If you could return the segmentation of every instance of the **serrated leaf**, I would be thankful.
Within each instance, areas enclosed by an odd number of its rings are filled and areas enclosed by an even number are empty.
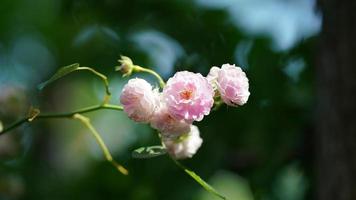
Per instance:
[[[181,168],[191,177],[204,188],[204,189],[220,198],[226,200],[227,198],[219,193],[210,185],[206,182],[198,175],[194,172],[195,171],[190,170],[184,166],[176,160],[173,161]]]
[[[38,85],[38,89],[42,90],[44,88],[49,84],[66,75],[79,69],[80,65],[77,63],[73,64],[71,64],[71,65],[60,68],[50,79]]]
[[[167,153],[165,147],[161,146],[151,146],[147,147],[142,147],[137,149],[132,152],[132,157],[140,159],[144,159],[151,158],[163,155]]]

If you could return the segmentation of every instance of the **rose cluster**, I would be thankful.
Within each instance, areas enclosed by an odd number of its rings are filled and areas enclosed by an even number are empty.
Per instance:
[[[129,118],[137,122],[148,123],[161,134],[162,141],[170,155],[177,159],[191,158],[201,146],[202,142],[198,128],[192,124],[195,121],[201,121],[205,116],[209,114],[214,105],[223,102],[230,106],[240,106],[246,103],[250,95],[248,79],[240,67],[228,64],[224,64],[221,68],[215,67],[211,68],[209,74],[205,77],[200,74],[186,71],[177,72],[174,76],[169,79],[161,92],[143,79],[137,78],[130,79],[123,89],[120,99],[122,105]]]

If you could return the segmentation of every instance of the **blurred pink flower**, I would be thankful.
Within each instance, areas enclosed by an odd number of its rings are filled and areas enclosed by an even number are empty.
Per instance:
[[[248,99],[250,94],[249,89],[249,83],[248,79],[245,74],[240,67],[233,65],[228,64],[224,64],[218,71],[215,67],[212,68],[208,76],[209,77],[216,77],[215,73],[218,74],[216,81],[217,88],[223,101],[228,105],[233,106],[240,106],[246,103]]]
[[[213,99],[214,93],[212,86],[209,83],[202,75],[198,73],[194,73],[186,71],[177,72],[173,77],[169,79],[163,91],[163,96],[165,101],[167,105],[168,110],[175,119],[180,120],[184,119],[187,123],[191,123],[194,121],[201,121],[205,115],[209,114],[214,101]]]
[[[177,138],[183,134],[190,132],[190,124],[187,123],[183,120],[178,120],[173,117],[168,111],[167,107],[164,102],[161,102],[160,106],[154,114],[151,120],[151,126],[156,129],[160,131],[161,135],[165,137]]]
[[[180,159],[191,158],[198,150],[201,146],[203,141],[201,137],[200,136],[199,130],[197,126],[191,125],[191,130],[190,132],[186,134],[181,136],[182,137],[178,139],[164,138],[163,136],[163,142],[168,152],[172,157],[176,159]]]
[[[150,120],[159,102],[158,91],[153,90],[151,85],[143,79],[137,78],[133,78],[135,79],[130,79],[123,89],[120,97],[120,101],[123,106],[125,112],[128,114],[129,118],[137,122],[141,122],[148,123]]]

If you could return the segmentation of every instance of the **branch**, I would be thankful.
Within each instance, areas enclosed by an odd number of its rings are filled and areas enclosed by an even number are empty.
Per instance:
[[[60,68],[50,79],[38,85],[38,88],[41,90],[53,82],[73,72],[80,70],[86,70],[92,73],[97,76],[102,80],[105,87],[105,94],[103,102],[104,104],[109,102],[111,95],[109,88],[109,83],[107,77],[103,74],[97,71],[92,68],[88,67],[79,67],[81,66],[77,63]]]
[[[40,119],[53,118],[71,118],[76,114],[81,114],[103,109],[116,110],[122,111],[123,110],[122,106],[113,105],[109,104],[99,104],[101,105],[96,105],[87,107],[73,111],[69,112],[61,113],[38,114],[36,117],[32,119],[32,121]],[[31,118],[33,118],[31,116],[27,116],[15,122],[9,126],[5,128],[0,132],[0,136],[20,126],[25,123],[29,123]]]
[[[170,156],[171,160],[173,160],[173,162],[187,174],[192,178],[199,184],[207,191],[220,198],[224,200],[227,200],[227,198],[218,192],[210,185],[206,182],[198,175],[194,172],[187,168],[175,159]]]
[[[105,156],[106,160],[112,164],[118,171],[125,175],[128,175],[128,170],[123,167],[123,166],[119,164],[113,159],[111,154],[108,149],[100,135],[97,131],[93,126],[90,121],[90,119],[80,114],[74,114],[73,117],[73,119],[77,119],[85,125],[90,131],[99,145]]]
[[[164,80],[162,78],[159,74],[154,71],[150,69],[141,67],[137,65],[135,65],[134,70],[136,72],[146,72],[156,77],[159,82],[160,87],[163,88],[164,88],[165,84]]]
[[[117,61],[121,64],[120,66],[116,66],[116,71],[121,71],[122,74],[123,72],[123,77],[128,76],[129,76],[133,73],[131,72],[146,72],[156,77],[158,81],[161,88],[163,89],[165,85],[165,83],[161,76],[153,70],[149,69],[150,68],[145,68],[138,65],[134,65],[132,61],[129,57],[121,55],[119,60]]]
[[[105,88],[105,93],[106,91],[104,98],[104,103],[108,103],[110,99],[111,95],[111,93],[109,89],[109,84],[108,80],[106,76],[100,73],[92,68],[88,67],[79,67],[78,70],[87,70],[98,76],[100,78],[101,78],[104,84]]]

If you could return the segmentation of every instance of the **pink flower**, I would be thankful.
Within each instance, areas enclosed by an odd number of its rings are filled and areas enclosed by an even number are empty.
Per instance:
[[[219,74],[220,68],[219,68],[215,66],[213,66],[210,70],[208,75],[206,76],[208,77],[206,77],[210,84],[212,84],[215,89],[217,78],[218,80],[218,76]]]
[[[182,135],[190,132],[190,124],[187,123],[183,120],[178,120],[173,117],[168,111],[168,109],[164,102],[162,102],[160,106],[154,114],[151,120],[151,126],[156,129],[160,131],[161,135],[165,137],[176,138]]]
[[[124,87],[121,94],[120,99],[121,104],[123,105],[124,111],[128,114],[129,118],[137,122],[142,122],[146,123],[149,122],[158,104],[158,91],[154,91],[149,83],[143,79],[137,78],[133,78],[135,79],[130,79],[128,83]]]
[[[163,142],[169,154],[176,159],[180,159],[191,158],[198,150],[202,144],[203,140],[200,136],[198,127],[191,125],[191,131],[177,139],[165,138],[163,138]]]
[[[250,94],[249,89],[249,83],[245,73],[243,72],[241,68],[234,65],[225,64],[218,70],[212,68],[209,74],[218,74],[216,81],[217,88],[223,101],[228,105],[233,106],[240,106],[246,103],[248,99]],[[215,76],[211,75],[209,76]]]
[[[173,77],[169,79],[163,91],[163,96],[165,101],[167,105],[168,110],[175,119],[180,120],[184,119],[187,123],[191,123],[194,121],[201,121],[205,115],[209,114],[214,101],[213,99],[214,93],[212,86],[209,83],[202,75],[198,73],[194,73],[186,71],[177,72]]]

